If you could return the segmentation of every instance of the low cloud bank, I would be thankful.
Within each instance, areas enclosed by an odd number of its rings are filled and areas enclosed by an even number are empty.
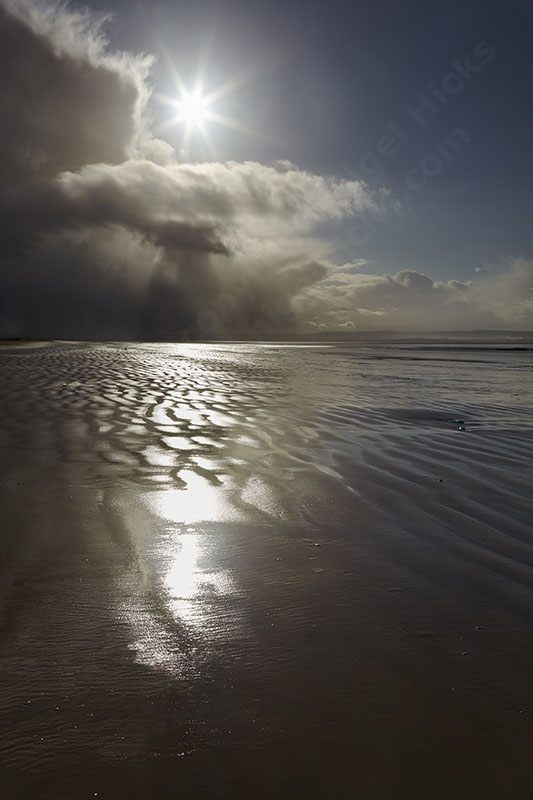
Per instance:
[[[318,282],[297,300],[299,315],[307,331],[329,330],[384,329],[417,331],[515,328],[525,330],[533,329],[533,261],[513,260],[503,269],[493,274],[485,270],[477,273],[475,279],[464,282],[456,280],[435,281],[426,275],[412,270],[402,270],[393,275],[380,276],[356,273],[351,269],[331,266],[326,278]]]
[[[310,174],[285,161],[269,167],[255,162],[179,164],[171,147],[151,134],[147,121],[152,58],[109,51],[105,36],[106,17],[36,0],[0,0],[0,57],[3,124],[0,133],[0,210],[3,222],[0,232],[0,335],[71,338],[229,337],[241,334],[264,335],[276,331],[365,328],[533,327],[532,264],[521,260],[494,278],[481,274],[472,282],[437,283],[422,274],[404,269],[393,276],[363,275],[364,264],[341,267],[330,263],[331,244],[315,233],[324,224],[354,218],[360,213],[385,214],[386,193],[371,193],[363,183]]]

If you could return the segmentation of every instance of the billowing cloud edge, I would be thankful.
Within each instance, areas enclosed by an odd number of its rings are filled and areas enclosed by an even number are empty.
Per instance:
[[[308,173],[283,159],[270,166],[253,162],[179,164],[170,145],[151,134],[149,120],[150,77],[154,62],[152,56],[111,52],[105,32],[110,16],[70,8],[66,3],[0,0],[0,64],[6,79],[0,92],[7,122],[0,133],[0,168],[3,176],[0,206],[5,224],[1,233],[0,334],[81,338],[226,337],[243,334],[262,336],[271,332],[387,328],[415,330],[484,327],[532,327],[532,261],[515,260],[496,274],[478,273],[471,282],[436,281],[416,271],[403,269],[392,275],[365,274],[362,261],[340,266],[331,262],[335,242],[316,232],[364,213],[385,217],[393,206],[386,190],[372,193],[364,183]]]

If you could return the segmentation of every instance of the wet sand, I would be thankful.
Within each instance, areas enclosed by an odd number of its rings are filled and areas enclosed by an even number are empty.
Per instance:
[[[34,348],[0,347],[0,682],[0,777],[5,798],[358,798],[372,800],[529,799],[533,782],[533,638],[532,353],[497,349],[396,346],[166,345],[54,343]]]

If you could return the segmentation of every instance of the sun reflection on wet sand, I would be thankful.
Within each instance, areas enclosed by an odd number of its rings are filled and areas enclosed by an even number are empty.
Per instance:
[[[234,581],[227,570],[210,571],[202,568],[201,563],[203,552],[201,545],[201,535],[195,533],[181,534],[172,566],[165,577],[165,583],[170,599],[170,605],[173,615],[184,622],[199,628],[205,627],[206,618],[211,610],[211,602],[221,597],[228,596],[234,593],[235,587]]]
[[[254,346],[100,345],[56,343],[47,348],[2,356],[0,374],[2,465],[2,667],[3,766],[35,781],[35,792],[7,786],[8,797],[81,797],[90,794],[137,798],[169,793],[211,797],[337,797],[398,795],[422,796],[429,785],[433,800],[465,796],[507,797],[509,781],[518,780],[516,796],[527,797],[531,775],[526,726],[533,700],[528,670],[532,564],[530,541],[532,419],[528,402],[530,352],[452,354],[448,342],[441,353],[344,347],[332,350],[272,349]],[[466,433],[446,420],[467,419]]]
[[[180,471],[180,477],[186,484],[185,488],[163,490],[148,493],[145,497],[145,501],[149,509],[158,516],[172,523],[192,524],[200,522],[224,522],[244,520],[244,516],[230,501],[227,495],[227,491],[223,485],[215,486],[192,470],[184,469]]]
[[[203,535],[194,530],[189,529],[170,537],[169,552],[171,563],[163,582],[170,598],[173,616],[201,628],[210,599],[231,594],[235,588],[233,580],[227,570],[211,570],[200,563],[209,559],[202,545]],[[223,522],[243,520],[243,516],[229,501],[223,487],[212,485],[191,470],[182,470],[181,476],[187,484],[186,488],[151,493],[147,499],[152,510],[169,522],[191,525],[201,522]]]
[[[214,485],[193,471],[185,469],[179,474],[186,484],[184,488],[145,492],[142,498],[143,516],[146,525],[165,526],[156,533],[153,546],[147,554],[146,569],[150,576],[151,598],[139,592],[137,610],[135,602],[126,612],[132,631],[132,647],[139,663],[179,675],[193,671],[200,654],[197,648],[201,639],[203,650],[222,638],[228,625],[233,629],[240,624],[237,609],[228,606],[228,600],[237,596],[238,591],[231,572],[216,565],[215,543],[220,541],[220,532],[209,531],[209,523],[243,522],[245,515],[231,503],[228,489],[224,484]]]

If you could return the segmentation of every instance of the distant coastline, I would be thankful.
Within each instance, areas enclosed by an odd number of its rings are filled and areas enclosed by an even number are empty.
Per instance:
[[[447,345],[454,346],[464,344],[507,345],[506,349],[512,349],[529,350],[528,345],[533,345],[533,330],[490,330],[480,329],[476,330],[442,331],[424,331],[365,330],[348,332],[342,331],[325,331],[314,333],[300,333],[288,331],[277,333],[264,333],[260,336],[239,332],[232,338],[205,339],[191,335],[175,336],[162,335],[146,339],[126,338],[120,339],[108,338],[100,340],[109,343],[145,342],[150,343],[232,343],[275,342],[355,344],[386,344]],[[65,337],[49,338],[12,337],[1,337],[0,346],[13,346],[17,347],[40,346],[53,342],[91,342],[97,340],[75,338],[71,340]]]

